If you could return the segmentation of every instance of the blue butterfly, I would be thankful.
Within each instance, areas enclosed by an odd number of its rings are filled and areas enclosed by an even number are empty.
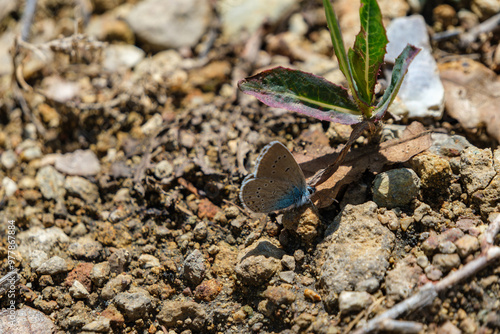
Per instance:
[[[240,193],[240,198],[245,207],[252,211],[262,213],[267,213],[293,207],[299,207],[310,201],[310,197],[314,192],[314,188],[307,186],[304,175],[290,151],[281,143],[277,141],[273,141],[263,149],[257,160],[255,172],[244,179]]]

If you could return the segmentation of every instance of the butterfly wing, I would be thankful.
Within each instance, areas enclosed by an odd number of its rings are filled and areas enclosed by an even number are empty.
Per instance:
[[[243,183],[240,193],[240,198],[243,204],[249,209],[254,212],[267,213],[284,209],[296,205],[302,205],[307,199],[309,195],[307,188],[305,190],[297,187],[287,180],[271,178],[255,178],[251,173],[251,177],[247,177]]]
[[[263,149],[257,160],[256,169],[254,173],[256,178],[263,178],[280,179],[293,184],[295,186],[301,189],[306,189],[306,183],[304,175],[290,151],[281,143],[277,141],[273,141]]]
[[[284,145],[275,140],[265,147],[257,160],[256,167],[256,171],[246,177],[242,185],[240,193],[240,199],[245,206],[252,211],[266,213],[304,204],[308,199],[310,194],[303,173],[290,152]]]

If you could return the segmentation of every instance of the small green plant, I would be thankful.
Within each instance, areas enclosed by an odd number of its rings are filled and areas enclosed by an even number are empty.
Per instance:
[[[421,49],[408,44],[395,61],[390,84],[379,101],[376,101],[374,89],[377,82],[377,78],[386,52],[386,46],[388,42],[382,22],[382,16],[376,0],[362,0],[360,9],[361,29],[355,40],[354,46],[346,53],[337,19],[331,4],[329,0],[323,0],[328,26],[330,30],[334,51],[338,59],[340,69],[346,78],[350,93],[344,88],[312,74],[296,70],[279,67],[268,70],[240,81],[238,85],[243,92],[254,96],[265,104],[272,107],[280,107],[319,119],[345,124],[370,123],[380,121],[397,94],[410,63]],[[362,131],[356,131],[356,136],[360,135]]]

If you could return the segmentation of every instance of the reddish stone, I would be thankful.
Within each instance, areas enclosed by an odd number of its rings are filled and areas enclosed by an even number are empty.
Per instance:
[[[115,307],[113,304],[110,304],[100,315],[110,320],[110,322],[114,325],[118,325],[118,326],[124,323],[125,322],[124,317]]]
[[[209,302],[215,299],[220,292],[222,288],[222,284],[218,281],[216,279],[212,279],[210,280],[204,281],[199,285],[196,288],[194,292],[194,297],[198,300],[203,300]]]
[[[209,200],[205,198],[200,200],[198,207],[198,216],[200,219],[207,218],[211,220],[212,220],[220,209],[219,207],[215,205]]]
[[[69,273],[65,281],[65,285],[72,286],[75,280],[77,280],[86,288],[89,293],[91,292],[92,282],[91,283],[90,273],[94,265],[91,263],[80,263]]]

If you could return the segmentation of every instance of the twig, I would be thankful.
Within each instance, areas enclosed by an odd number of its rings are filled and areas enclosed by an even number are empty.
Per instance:
[[[468,263],[458,270],[451,273],[442,280],[434,284],[429,282],[421,288],[420,291],[409,298],[397,304],[392,308],[372,319],[362,327],[353,332],[356,334],[369,333],[387,330],[386,326],[388,319],[393,320],[404,314],[426,306],[430,305],[440,292],[442,292],[452,287],[457,283],[477,273],[481,270],[500,258],[500,247],[493,245],[494,238],[500,231],[500,214],[493,218],[487,231],[486,231],[481,254],[478,258]],[[388,323],[393,325],[396,323]],[[410,331],[403,331],[406,333]]]
[[[394,333],[417,334],[423,330],[424,326],[420,323],[409,321],[402,321],[390,319],[384,319],[380,324],[380,330]]]
[[[460,36],[460,40],[462,47],[468,46],[477,39],[480,34],[490,32],[500,25],[500,13],[499,13],[479,24]]]
[[[30,32],[30,28],[32,23],[35,12],[37,1],[38,0],[27,0],[26,3],[24,12],[22,18],[22,23],[21,38],[23,41],[27,41],[29,37]]]
[[[6,292],[12,289],[12,286],[15,286],[20,281],[20,277],[17,269],[14,270],[9,272],[4,276],[0,279],[0,296],[4,295]]]
[[[431,38],[435,41],[439,41],[448,39],[459,35],[460,43],[460,47],[467,47],[477,39],[479,35],[483,33],[487,33],[492,31],[500,25],[500,13],[490,18],[483,22],[475,26],[464,33],[458,29],[444,31],[439,33],[435,33]]]

